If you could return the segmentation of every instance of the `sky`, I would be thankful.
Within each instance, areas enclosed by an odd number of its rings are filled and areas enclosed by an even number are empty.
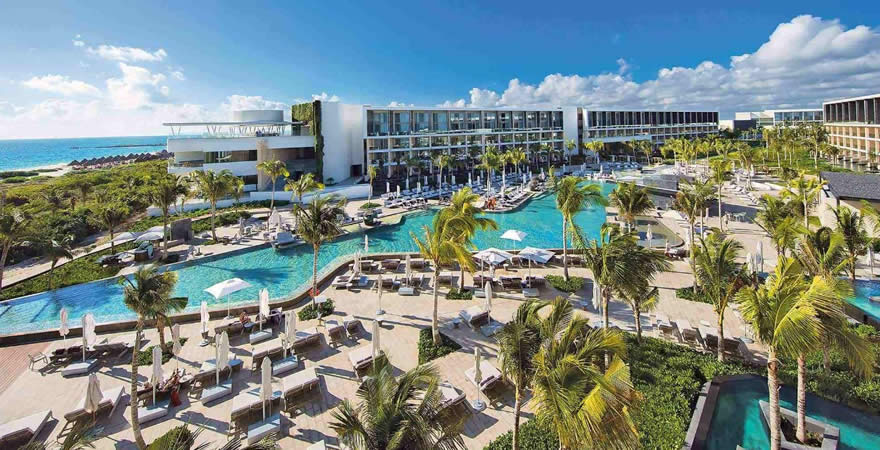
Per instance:
[[[486,107],[569,106],[632,109],[702,109],[719,111],[722,118],[732,118],[734,112],[789,107],[819,107],[823,100],[880,92],[880,8],[867,1],[841,5],[825,1],[726,2],[724,9],[708,8],[706,2],[538,2],[530,1],[480,2],[470,1],[434,2],[197,2],[2,2],[0,18],[0,139],[167,134],[162,122],[228,119],[233,109],[284,108],[291,104],[316,98],[353,104]]]

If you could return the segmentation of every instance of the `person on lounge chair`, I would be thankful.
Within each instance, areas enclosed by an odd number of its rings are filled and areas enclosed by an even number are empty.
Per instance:
[[[242,325],[246,325],[251,322],[251,320],[247,314],[243,310],[240,314],[239,319]]]

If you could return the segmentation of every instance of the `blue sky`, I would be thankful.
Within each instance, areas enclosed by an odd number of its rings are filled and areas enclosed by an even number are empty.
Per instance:
[[[235,4],[215,2],[89,2],[87,8],[76,2],[16,2],[3,5],[0,29],[0,138],[162,133],[161,121],[225,116],[236,107],[285,105],[317,95],[349,103],[434,105],[445,103],[477,106],[547,104],[573,104],[597,107],[657,108],[696,107],[720,110],[723,116],[745,108],[818,105],[823,99],[880,90],[880,8],[867,9],[864,2],[842,7],[825,2],[773,2],[750,5],[725,4],[725,10],[705,9],[705,2],[499,2],[494,5],[471,2],[343,2]],[[735,63],[730,58],[751,55]]]

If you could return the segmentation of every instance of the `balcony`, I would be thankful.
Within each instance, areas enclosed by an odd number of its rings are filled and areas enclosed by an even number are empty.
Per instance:
[[[217,136],[203,137],[169,137],[167,141],[167,150],[172,153],[183,152],[221,152],[255,150],[259,141],[264,141],[269,149],[296,148],[305,148],[314,147],[315,140],[312,135],[304,136],[275,136],[247,137],[239,136],[221,137]]]

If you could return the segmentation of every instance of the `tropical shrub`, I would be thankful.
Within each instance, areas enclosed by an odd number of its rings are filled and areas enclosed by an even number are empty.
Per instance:
[[[297,313],[299,320],[303,321],[308,320],[315,319],[319,317],[323,318],[333,313],[335,309],[333,301],[329,299],[326,301],[316,305],[315,303],[310,303],[303,308]]]
[[[584,286],[585,282],[584,278],[572,276],[567,282],[562,276],[554,275],[546,275],[545,277],[548,283],[556,289],[560,291],[572,293],[581,290]]]
[[[552,429],[543,424],[541,420],[530,420],[520,426],[519,433],[519,443],[520,449],[527,450],[555,450],[559,449],[559,441]],[[512,432],[508,431],[495,439],[488,445],[484,447],[484,450],[508,450],[512,448]]]
[[[152,350],[154,346],[150,346],[138,352],[137,358],[138,360],[138,365],[143,366],[148,366],[152,364]],[[171,360],[173,356],[171,344],[173,341],[168,342],[166,348],[163,349],[162,356],[162,360],[163,364]],[[184,337],[180,337],[180,345],[183,346],[187,342],[188,338]]]
[[[676,294],[677,298],[701,303],[705,303],[710,304],[712,303],[711,299],[707,297],[701,289],[697,289],[696,294],[692,286],[677,289]]]
[[[473,292],[469,290],[460,290],[456,288],[451,288],[449,292],[446,295],[446,299],[451,300],[471,300],[473,297]]]
[[[433,342],[432,331],[430,328],[425,328],[420,331],[419,336],[418,345],[419,365],[447,355],[461,349],[461,345],[456,342],[443,333],[440,333],[441,341],[441,345],[435,346]]]

